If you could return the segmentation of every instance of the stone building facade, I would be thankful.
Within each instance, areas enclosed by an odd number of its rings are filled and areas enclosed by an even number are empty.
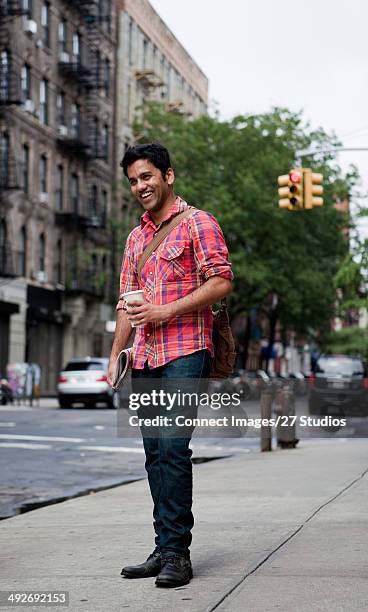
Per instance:
[[[207,113],[208,95],[208,79],[147,0],[119,0],[119,40],[117,70],[117,131],[119,156],[121,157],[132,137],[132,125],[137,112],[145,100],[152,100],[164,102],[168,110],[185,114],[194,118]]]

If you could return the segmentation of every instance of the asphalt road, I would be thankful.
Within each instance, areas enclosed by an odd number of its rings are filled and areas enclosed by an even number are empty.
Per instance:
[[[104,408],[90,409],[77,408],[69,409],[58,409],[56,400],[41,400],[41,407],[17,406],[0,406],[0,519],[55,501],[125,483],[145,477],[143,448],[139,429],[133,437],[127,437],[126,414],[119,414],[114,410]],[[259,449],[258,435],[252,438],[234,439],[198,439],[192,443],[194,461],[206,460],[230,455],[236,452],[248,452]]]
[[[124,409],[117,411],[105,408],[87,409],[77,408],[60,410],[55,399],[43,399],[40,406],[5,406],[0,408],[0,519],[53,502],[140,479],[145,477],[143,449],[139,431],[132,435],[128,422],[128,412]],[[259,440],[260,430],[248,428],[241,437],[232,437],[242,432],[223,433],[224,429],[216,431],[216,437],[210,438],[198,428],[192,443],[194,463],[245,452],[259,452],[260,444]],[[351,419],[343,430],[331,433],[315,427],[296,427],[296,437],[366,437],[368,433],[368,419]],[[243,405],[241,415],[253,418],[259,417],[259,402],[251,401]],[[307,414],[306,397],[297,400],[296,411],[298,415]]]

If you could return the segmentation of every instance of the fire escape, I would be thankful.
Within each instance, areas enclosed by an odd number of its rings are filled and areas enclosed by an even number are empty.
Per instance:
[[[135,71],[135,77],[138,83],[142,88],[148,92],[153,89],[159,87],[163,87],[164,83],[160,77],[151,69],[141,69]]]
[[[56,223],[74,231],[79,230],[92,239],[101,239],[101,230],[106,229],[106,212],[103,201],[98,192],[98,182],[92,168],[96,160],[108,160],[101,138],[100,109],[99,92],[102,86],[102,76],[100,56],[101,38],[103,36],[102,25],[111,19],[110,14],[100,14],[101,6],[107,5],[96,0],[65,0],[74,10],[78,11],[85,25],[85,41],[78,49],[78,54],[60,54],[58,67],[60,74],[74,84],[83,95],[84,99],[83,110],[68,129],[59,128],[57,144],[64,153],[82,159],[85,165],[85,176],[87,196],[87,205],[85,215],[74,211],[56,213]],[[83,292],[102,297],[104,291],[97,279],[97,270],[94,255],[84,258],[89,260],[82,265],[79,247],[74,262],[67,271],[67,290],[73,293]]]
[[[65,135],[59,129],[58,142],[59,146],[67,153],[80,157],[85,161],[87,170],[86,175],[88,198],[87,214],[82,218],[76,220],[78,227],[93,227],[102,229],[106,227],[106,212],[103,208],[99,197],[96,198],[95,181],[91,168],[91,163],[99,159],[107,159],[100,136],[100,125],[98,121],[100,114],[99,91],[102,86],[100,55],[99,51],[102,32],[100,26],[111,18],[109,14],[104,15],[99,12],[100,3],[96,0],[66,0],[74,9],[79,11],[86,27],[86,43],[81,48],[77,57],[64,54],[59,59],[59,70],[63,77],[73,81],[84,94],[85,103],[83,113]]]
[[[0,0],[0,128],[1,132],[0,153],[0,199],[4,191],[10,190],[19,189],[19,168],[13,153],[13,148],[10,142],[9,135],[6,129],[8,115],[8,108],[13,105],[21,105],[21,94],[20,71],[19,63],[12,54],[9,25],[12,20],[26,13],[21,7],[21,2],[16,0]]]
[[[21,2],[16,0],[0,0],[0,209],[1,213],[0,226],[0,276],[11,277],[16,276],[16,260],[17,254],[11,250],[7,234],[7,226],[4,212],[7,206],[7,200],[6,196],[9,192],[20,188],[19,166],[13,152],[10,134],[6,127],[10,124],[7,110],[13,105],[21,104],[20,71],[19,66],[12,54],[9,25],[13,20],[27,12],[21,7]]]

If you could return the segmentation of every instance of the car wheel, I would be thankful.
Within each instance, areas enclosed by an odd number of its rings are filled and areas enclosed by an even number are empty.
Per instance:
[[[70,401],[63,399],[59,399],[59,406],[62,410],[63,409],[71,408],[72,404]]]

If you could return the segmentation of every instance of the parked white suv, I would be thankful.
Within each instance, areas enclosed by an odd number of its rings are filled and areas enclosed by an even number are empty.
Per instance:
[[[84,357],[86,358],[76,358],[67,363],[66,367],[59,374],[57,390],[60,408],[70,408],[73,403],[82,403],[87,406],[93,407],[98,403],[102,402],[106,404],[110,407],[118,408],[119,400],[118,394],[113,391],[107,382],[108,358]]]

